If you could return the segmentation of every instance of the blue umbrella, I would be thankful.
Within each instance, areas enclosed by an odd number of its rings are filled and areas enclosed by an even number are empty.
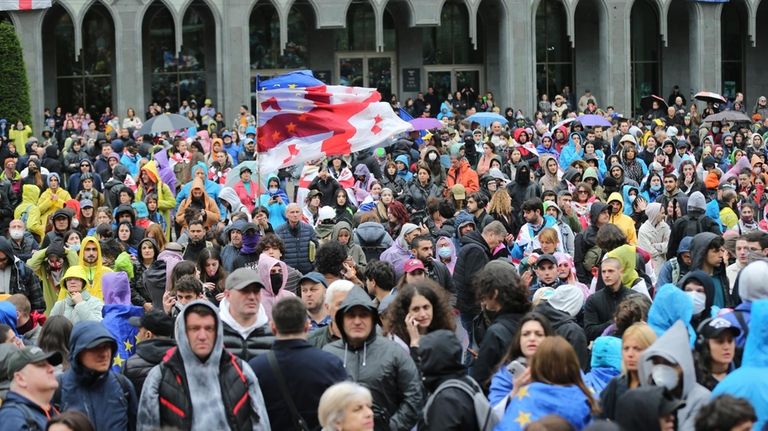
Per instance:
[[[490,126],[493,122],[498,121],[503,125],[508,123],[508,120],[502,115],[491,112],[480,112],[465,118],[471,122],[478,122],[481,126],[486,127]]]
[[[584,114],[577,117],[577,120],[580,121],[583,126],[588,127],[593,127],[598,126],[609,127],[611,126],[611,122],[607,120],[601,115],[589,114]]]

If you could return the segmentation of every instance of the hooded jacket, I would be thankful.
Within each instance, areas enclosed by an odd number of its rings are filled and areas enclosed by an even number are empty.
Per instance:
[[[696,333],[694,329],[690,324],[693,311],[693,303],[690,297],[683,290],[672,284],[667,284],[660,287],[648,312],[648,325],[653,329],[657,336],[661,336],[677,322],[682,321],[685,325],[689,335],[689,344],[692,349],[696,338]]]
[[[741,301],[737,288],[730,292],[730,285],[726,273],[726,266],[722,261],[719,266],[714,269],[711,279],[714,285],[714,300],[713,304],[721,308],[725,307],[732,308],[738,305]],[[694,236],[691,246],[691,271],[699,269],[703,269],[703,264],[706,258],[710,243],[719,236],[710,232],[703,232]]]
[[[344,366],[351,379],[369,389],[372,393],[375,431],[395,430],[408,431],[416,424],[423,405],[423,393],[418,371],[409,354],[393,341],[377,336],[374,324],[378,315],[377,310],[369,296],[359,287],[355,286],[349,293],[334,317],[342,338],[327,345],[322,349],[341,358]],[[372,314],[369,336],[358,346],[350,346],[348,336],[344,329],[344,316],[354,307],[363,307]]]
[[[68,192],[72,196],[76,196],[82,188],[81,185],[81,173],[79,169],[69,176],[67,187]],[[102,190],[102,179],[100,175],[96,173],[95,168],[88,157],[83,159],[77,164],[87,163],[90,167],[89,173],[90,173],[92,177],[94,190]],[[53,148],[52,146],[47,149]]]
[[[339,235],[342,231],[347,230],[349,237],[346,246],[348,255],[358,267],[360,269],[364,270],[367,264],[367,260],[362,248],[352,240],[353,229],[349,223],[345,221],[340,221],[335,224],[330,239],[338,241]]]
[[[706,215],[706,202],[703,196],[700,192],[694,192],[687,201],[686,209],[687,213],[675,220],[671,230],[667,258],[670,259],[675,256],[675,252],[681,240],[686,236],[694,236],[699,233],[708,232],[718,236],[723,234],[718,223]]]
[[[84,321],[102,321],[102,309],[104,305],[101,299],[95,297],[87,290],[88,284],[83,267],[75,265],[69,268],[60,281],[60,292],[64,292],[66,298],[58,300],[50,312],[50,316],[62,315],[73,323]],[[83,300],[77,304],[74,303],[69,295],[67,295],[66,282],[70,278],[77,278],[81,280],[85,283],[81,295]]]
[[[614,192],[609,197],[607,202],[610,206],[611,202],[617,201],[622,205],[618,212],[615,215],[611,209],[609,223],[617,225],[627,237],[627,242],[631,245],[636,245],[637,241],[637,236],[635,228],[635,224],[631,217],[628,216],[623,213],[624,207],[624,201],[620,193]]]
[[[176,342],[170,338],[156,336],[136,344],[135,352],[125,363],[123,373],[133,384],[137,394],[141,394],[145,380],[152,368],[161,363],[167,351],[176,346]]]
[[[582,369],[586,371],[590,369],[590,354],[587,339],[584,331],[576,321],[574,316],[563,310],[557,309],[547,301],[543,301],[534,309],[546,317],[552,325],[552,328],[556,334],[565,338],[573,347],[578,357]],[[581,311],[581,307],[579,307],[579,312]]]
[[[261,292],[261,303],[269,319],[271,320],[273,305],[280,300],[287,297],[295,297],[295,294],[285,289],[288,277],[288,266],[283,262],[263,253],[259,258],[258,265],[258,270],[261,281],[264,287]],[[270,271],[275,265],[279,265],[281,269],[281,282],[279,286],[273,286],[272,284]]]
[[[479,271],[490,261],[492,252],[487,243],[480,233],[476,231],[472,231],[464,235],[460,240],[462,245],[457,256],[453,276],[454,285],[457,291],[457,308],[463,313],[474,316],[480,313],[480,309],[472,284],[473,277]]]
[[[639,294],[633,290],[627,288],[622,285],[615,293],[611,288],[606,287],[597,291],[588,298],[584,307],[584,325],[586,336],[589,341],[593,340],[600,336],[607,327],[613,322],[613,318],[615,311],[619,304],[628,296]]]
[[[195,178],[190,189],[189,196],[182,201],[176,213],[176,222],[186,227],[186,222],[184,218],[184,212],[193,202],[192,192],[195,190],[202,190],[202,205],[206,215],[204,222],[205,226],[209,229],[213,226],[220,220],[221,214],[214,198],[208,195],[202,179]]]
[[[103,259],[101,251],[101,246],[98,240],[94,237],[88,236],[83,239],[79,253],[77,266],[79,265],[87,282],[87,289],[92,297],[96,297],[103,302],[102,281],[103,275],[113,270],[103,265]],[[84,259],[84,251],[87,245],[91,242],[95,244],[97,252],[96,264],[92,266],[88,265]],[[58,299],[61,300],[67,296],[66,289],[60,289]]]
[[[177,426],[183,423],[192,431],[224,430],[270,430],[269,420],[260,387],[254,373],[248,364],[236,358],[224,350],[223,325],[216,307],[204,300],[198,300],[187,304],[182,315],[176,319],[175,330],[176,347],[166,353],[161,366],[154,367],[145,380],[138,414],[140,426],[138,430],[151,430],[166,426]],[[201,359],[193,352],[187,335],[186,322],[189,309],[197,304],[210,308],[216,317],[216,338],[211,352],[207,358]],[[175,387],[169,387],[171,381]]]
[[[78,264],[78,258],[77,253],[72,250],[65,250],[60,243],[57,245],[51,245],[47,248],[41,249],[35,252],[27,262],[28,266],[35,274],[40,281],[45,305],[45,313],[47,316],[58,299],[59,291],[59,280],[55,279],[48,266],[46,260],[46,254],[49,248],[58,246],[59,250],[57,253],[61,253],[63,258],[63,264],[59,276],[63,277],[68,268]]]
[[[617,408],[623,414],[617,415],[616,419],[622,430],[627,431],[660,431],[659,419],[660,415],[660,406],[663,401],[665,390],[663,387],[650,386],[652,387],[642,387],[627,391],[618,399]]]
[[[467,373],[462,361],[463,350],[459,341],[450,330],[437,330],[422,337],[419,344],[420,369],[425,388],[431,395],[431,401],[423,415],[427,426],[421,426],[419,430],[455,430],[470,431],[479,430],[473,399],[461,389],[448,387],[435,394],[435,390],[443,383],[449,380],[459,380],[480,392],[480,387]]]
[[[373,259],[379,259],[381,253],[393,245],[393,240],[381,223],[375,222],[363,222],[354,231],[353,236],[354,242],[362,248],[368,262]]]
[[[153,192],[157,195],[157,207],[166,222],[165,236],[170,237],[170,228],[171,212],[177,205],[172,191],[170,187],[162,181],[156,161],[152,160],[144,165],[139,172],[146,172],[151,181],[155,183]],[[145,200],[147,193],[144,186],[139,179],[139,186],[136,191],[136,201]]]
[[[252,325],[246,327],[237,322],[229,310],[230,304],[228,298],[224,298],[220,303],[220,317],[223,327],[223,344],[226,350],[243,360],[247,361],[264,353],[270,349],[274,339],[268,323],[269,321],[263,304],[260,304],[256,320]]]
[[[106,372],[100,372],[86,368],[80,363],[79,356],[86,349],[104,343],[110,343],[113,355],[117,350],[117,342],[107,329],[99,322],[88,321],[75,324],[72,331],[69,346],[69,361],[71,368],[62,375],[60,383],[61,397],[60,411],[77,410],[87,415],[96,430],[133,430],[136,426],[136,415],[138,400],[132,384],[123,376],[111,370],[112,360]]]
[[[447,171],[445,193],[446,197],[450,193],[450,189],[456,184],[460,184],[464,186],[467,195],[479,191],[480,187],[478,174],[472,169],[469,163],[466,159],[461,159],[458,169],[452,167]]]
[[[578,280],[585,285],[589,285],[592,280],[592,268],[598,265],[603,251],[596,246],[596,239],[598,228],[598,216],[609,207],[600,201],[594,201],[590,208],[590,225],[581,233],[576,236],[574,243],[574,258]]]
[[[655,273],[658,276],[666,259],[666,253],[671,231],[670,227],[663,219],[655,223],[658,216],[662,209],[661,204],[653,202],[648,205],[645,212],[648,218],[640,227],[638,233],[638,246],[649,252],[652,256]]]
[[[24,184],[22,190],[22,201],[16,208],[14,212],[14,218],[23,221],[27,230],[36,236],[41,242],[45,234],[45,226],[41,217],[41,212],[38,203],[40,195],[40,191],[37,186],[29,184]]]
[[[191,176],[192,180],[182,186],[182,188],[176,196],[176,207],[180,206],[184,200],[190,196],[191,190],[194,186],[197,171],[201,169],[204,174],[204,184],[204,188],[207,195],[217,203],[221,187],[219,184],[213,181],[209,180],[207,175],[208,169],[205,163],[200,161],[191,167]]]
[[[714,286],[712,282],[712,278],[707,274],[699,269],[688,273],[676,284],[679,288],[684,290],[685,285],[691,280],[694,280],[703,286],[706,298],[704,310],[697,315],[693,315],[690,321],[693,329],[698,328],[699,323],[705,319],[711,317],[711,310],[714,300]]]
[[[411,212],[420,211],[425,211],[429,199],[433,197],[439,198],[441,194],[441,188],[434,183],[430,177],[425,185],[421,184],[417,176],[415,176],[413,180],[408,184],[405,191],[406,197],[406,206]]]
[[[11,295],[19,293],[25,295],[29,300],[31,305],[31,309],[43,313],[46,308],[40,284],[37,278],[29,267],[15,255],[10,241],[5,238],[0,238],[0,251],[6,256],[9,274],[8,282],[8,286],[1,286]]]
[[[53,193],[50,187],[41,194],[37,204],[41,215],[41,221],[45,227],[48,223],[49,218],[56,211],[63,208],[66,201],[72,199],[68,191],[64,188],[64,184],[61,181],[55,193]],[[52,173],[48,177],[49,183],[52,176],[58,176],[58,174]],[[52,197],[55,194],[56,198]]]
[[[695,419],[701,407],[709,401],[710,391],[697,383],[693,357],[690,346],[688,330],[683,322],[677,322],[642,353],[638,366],[638,373],[641,386],[652,385],[651,375],[653,366],[652,360],[653,356],[659,356],[672,363],[680,366],[682,370],[682,394],[681,399],[685,401],[685,406],[677,411],[677,430],[682,431],[695,431]]]

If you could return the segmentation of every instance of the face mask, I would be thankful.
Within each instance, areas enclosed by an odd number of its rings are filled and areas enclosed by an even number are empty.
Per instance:
[[[634,203],[634,202],[636,199],[636,195],[630,195],[629,198],[630,203]]]
[[[443,258],[446,258],[451,257],[452,253],[451,248],[446,246],[444,247],[439,247],[437,251],[438,251],[438,255]]]
[[[653,381],[656,386],[664,387],[668,390],[672,390],[677,387],[679,378],[676,369],[667,365],[660,364],[653,366],[651,374]]]
[[[688,291],[687,293],[691,298],[693,302],[693,314],[696,315],[700,314],[705,308],[706,296],[704,293],[692,291]]]
[[[282,273],[272,273],[274,274],[270,274],[270,280],[273,291],[275,291],[281,287],[282,285],[283,277]]]
[[[9,232],[12,239],[17,240],[23,238],[24,234],[24,230],[22,229],[13,229],[9,231]]]
[[[662,186],[663,185],[660,184],[656,185],[651,185],[650,189],[655,192],[657,192],[661,190]]]
[[[73,218],[72,223],[72,228],[77,228],[79,225],[79,220],[77,218]]]
[[[371,193],[371,198],[375,200],[378,200],[380,198],[380,194],[376,193]]]
[[[720,129],[719,127],[713,127],[712,130],[713,133],[715,134],[719,133]]]
[[[77,252],[79,252],[80,248],[80,243],[75,243],[77,244],[73,244],[69,245],[68,249]]]
[[[269,193],[272,194],[276,194],[278,192],[278,188],[272,187],[269,188]]]
[[[430,161],[435,161],[438,157],[439,156],[435,153],[433,152],[429,154],[428,157]]]

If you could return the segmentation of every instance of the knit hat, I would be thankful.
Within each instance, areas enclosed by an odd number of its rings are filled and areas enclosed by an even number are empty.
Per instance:
[[[419,226],[411,223],[406,223],[402,226],[401,231],[401,235],[405,236],[417,229],[419,229]]]
[[[738,273],[737,284],[739,294],[742,300],[750,302],[768,298],[768,286],[765,282],[765,274],[768,273],[768,262],[762,260],[758,260],[749,264]]]
[[[548,302],[556,309],[567,313],[574,318],[579,313],[583,306],[585,301],[584,294],[580,288],[574,285],[563,285],[556,288],[554,294],[549,298]]]
[[[690,195],[687,205],[687,212],[694,210],[706,211],[706,200],[704,196],[701,192],[696,191]]]
[[[46,259],[51,256],[64,257],[65,255],[65,251],[63,243],[61,240],[53,240],[46,249],[45,254]]]

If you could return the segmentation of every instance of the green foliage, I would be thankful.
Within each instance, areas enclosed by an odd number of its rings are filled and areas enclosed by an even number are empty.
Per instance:
[[[0,60],[0,97],[0,118],[6,118],[10,126],[20,118],[25,125],[31,125],[31,107],[28,82],[21,45],[13,25],[6,22],[0,22]]]

